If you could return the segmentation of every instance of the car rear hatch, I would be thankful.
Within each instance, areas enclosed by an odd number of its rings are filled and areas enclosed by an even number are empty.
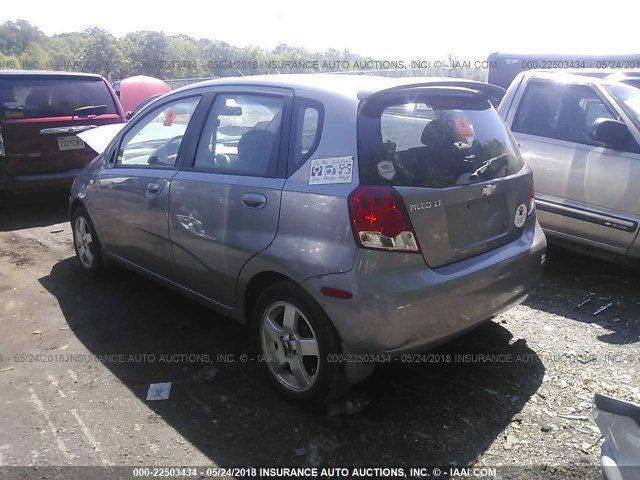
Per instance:
[[[99,76],[23,75],[0,76],[0,128],[4,149],[4,174],[11,177],[65,171],[83,167],[95,157],[95,152],[76,136],[79,132],[102,125],[124,122],[122,112],[106,82]]]
[[[509,243],[520,237],[525,223],[533,208],[531,171],[524,163],[516,143],[483,92],[466,87],[442,86],[393,88],[373,95],[361,105],[358,126],[358,148],[360,181],[362,185],[385,185],[394,188],[403,202],[425,262],[433,268],[474,256]]]

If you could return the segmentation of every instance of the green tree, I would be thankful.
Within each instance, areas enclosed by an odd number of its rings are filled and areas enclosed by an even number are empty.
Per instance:
[[[119,78],[126,72],[124,56],[118,40],[111,34],[104,30],[95,27],[85,30],[88,40],[86,47],[81,57],[80,67],[87,72],[100,74],[112,81]]]
[[[147,31],[131,32],[125,36],[124,43],[124,48],[128,57],[130,74],[138,74],[152,76],[162,78],[166,78],[166,72],[165,61],[171,61],[167,58],[168,46],[168,40],[166,35],[161,32]]]
[[[53,68],[61,70],[84,71],[102,74],[113,81],[137,74],[142,74],[164,79],[250,75],[262,73],[278,73],[351,70],[371,59],[345,50],[330,49],[325,52],[310,52],[305,49],[281,43],[269,52],[256,45],[240,48],[219,40],[197,39],[184,35],[166,36],[163,32],[141,31],[128,33],[124,38],[117,38],[107,31],[97,28],[90,28],[83,32],[70,32],[48,37],[37,27],[24,20],[4,22],[0,27],[0,68]],[[452,76],[483,81],[486,73],[484,69],[460,68],[461,63],[455,55],[441,59],[442,65],[456,65],[456,68],[436,68],[416,70],[386,71],[375,71],[376,75],[399,76]],[[304,62],[303,68],[287,68],[287,62]],[[265,65],[270,61],[276,61],[276,68],[270,68]]]
[[[8,21],[0,26],[0,52],[5,55],[10,56],[19,56],[23,54],[29,46],[36,43],[44,45],[48,41],[48,37],[38,28],[32,25],[28,22],[24,20],[18,20],[14,22]]]
[[[168,68],[165,69],[164,75],[169,79],[188,78],[198,78],[206,75],[206,68],[203,61],[201,51],[196,40],[187,36],[182,35],[169,37],[167,41],[167,46],[166,63]]]

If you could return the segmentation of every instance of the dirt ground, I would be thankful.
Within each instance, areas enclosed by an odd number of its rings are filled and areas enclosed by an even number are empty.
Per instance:
[[[550,249],[543,282],[523,304],[413,364],[397,362],[379,367],[371,378],[349,391],[349,397],[371,403],[360,414],[335,416],[304,411],[284,401],[270,389],[250,355],[247,330],[186,299],[132,273],[117,268],[103,281],[84,277],[74,258],[64,195],[52,195],[38,201],[0,198],[0,465],[426,465],[529,466],[552,474],[559,467],[572,467],[576,478],[599,478],[600,433],[590,417],[593,395],[598,392],[640,402],[640,304],[638,271],[602,262],[557,249]],[[168,400],[146,401],[150,383],[173,382]],[[598,316],[592,313],[610,303],[614,304]]]

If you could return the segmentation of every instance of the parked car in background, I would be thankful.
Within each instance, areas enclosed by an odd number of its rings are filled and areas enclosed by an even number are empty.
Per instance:
[[[157,94],[148,98],[140,103],[131,110],[126,112],[126,119],[127,121],[131,119],[132,117],[136,115],[156,99],[160,97],[161,95],[162,94]]]
[[[581,70],[564,71],[567,73],[602,78],[627,84],[640,89],[640,69],[621,70],[605,69],[579,69]],[[638,63],[640,66],[640,61]]]
[[[640,478],[640,445],[638,441],[640,437],[640,405],[627,401],[596,393],[594,397],[594,404],[592,414],[594,420],[601,432],[604,440],[601,446],[601,452],[600,456],[603,475],[604,480],[635,480]]]
[[[185,87],[162,97],[136,115],[74,183],[69,209],[79,265],[89,274],[98,274],[107,260],[112,260],[177,290],[252,328],[264,370],[274,386],[291,400],[320,405],[340,395],[348,385],[370,375],[375,363],[431,348],[474,327],[522,301],[541,276],[546,243],[534,210],[532,175],[509,132],[488,99],[497,89],[484,83],[450,79],[389,78],[318,74],[226,78]]]
[[[517,75],[524,71],[544,69],[550,71],[560,69],[564,71],[571,70],[591,70],[600,72],[613,69],[622,69],[630,71],[640,68],[640,53],[596,55],[592,54],[558,54],[548,53],[528,54],[495,52],[488,56],[487,82],[507,89]]]
[[[157,97],[172,90],[171,86],[162,80],[154,77],[139,75],[134,76],[113,83],[113,85],[126,116],[131,117],[130,113],[140,105],[153,97]]]
[[[612,72],[609,76],[605,77],[610,80],[616,81],[630,85],[637,88],[640,88],[640,70],[635,70],[631,71]]]
[[[123,111],[111,87],[102,76],[89,74],[43,71],[12,71],[2,70],[0,74],[0,191],[15,191],[25,189],[39,189],[53,187],[69,187],[79,171],[95,157],[95,153],[77,136],[79,132],[102,125],[124,122]]]
[[[640,240],[637,235],[640,222],[640,196],[637,191],[640,180],[640,89],[604,78],[599,78],[556,72],[537,72],[520,73],[510,86],[498,109],[519,143],[525,159],[534,171],[536,191],[536,201],[540,222],[549,239],[566,246],[609,259],[640,258]]]

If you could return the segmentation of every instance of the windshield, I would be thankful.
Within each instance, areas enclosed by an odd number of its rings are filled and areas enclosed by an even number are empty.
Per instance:
[[[636,127],[640,130],[640,89],[619,85],[605,85],[606,88],[629,117]]]
[[[358,143],[361,181],[366,184],[383,184],[439,188],[485,181],[517,173],[524,165],[518,150],[498,114],[482,96],[470,94],[425,97],[415,98],[409,93],[403,98],[385,98],[373,100],[374,104],[364,106],[360,114]]]
[[[91,106],[106,106],[103,114],[118,114],[117,109],[112,96],[103,80],[99,78],[53,78],[44,76],[34,77],[22,77],[17,76],[0,79],[0,117],[4,119],[38,118],[49,117],[72,116],[77,108]]]

